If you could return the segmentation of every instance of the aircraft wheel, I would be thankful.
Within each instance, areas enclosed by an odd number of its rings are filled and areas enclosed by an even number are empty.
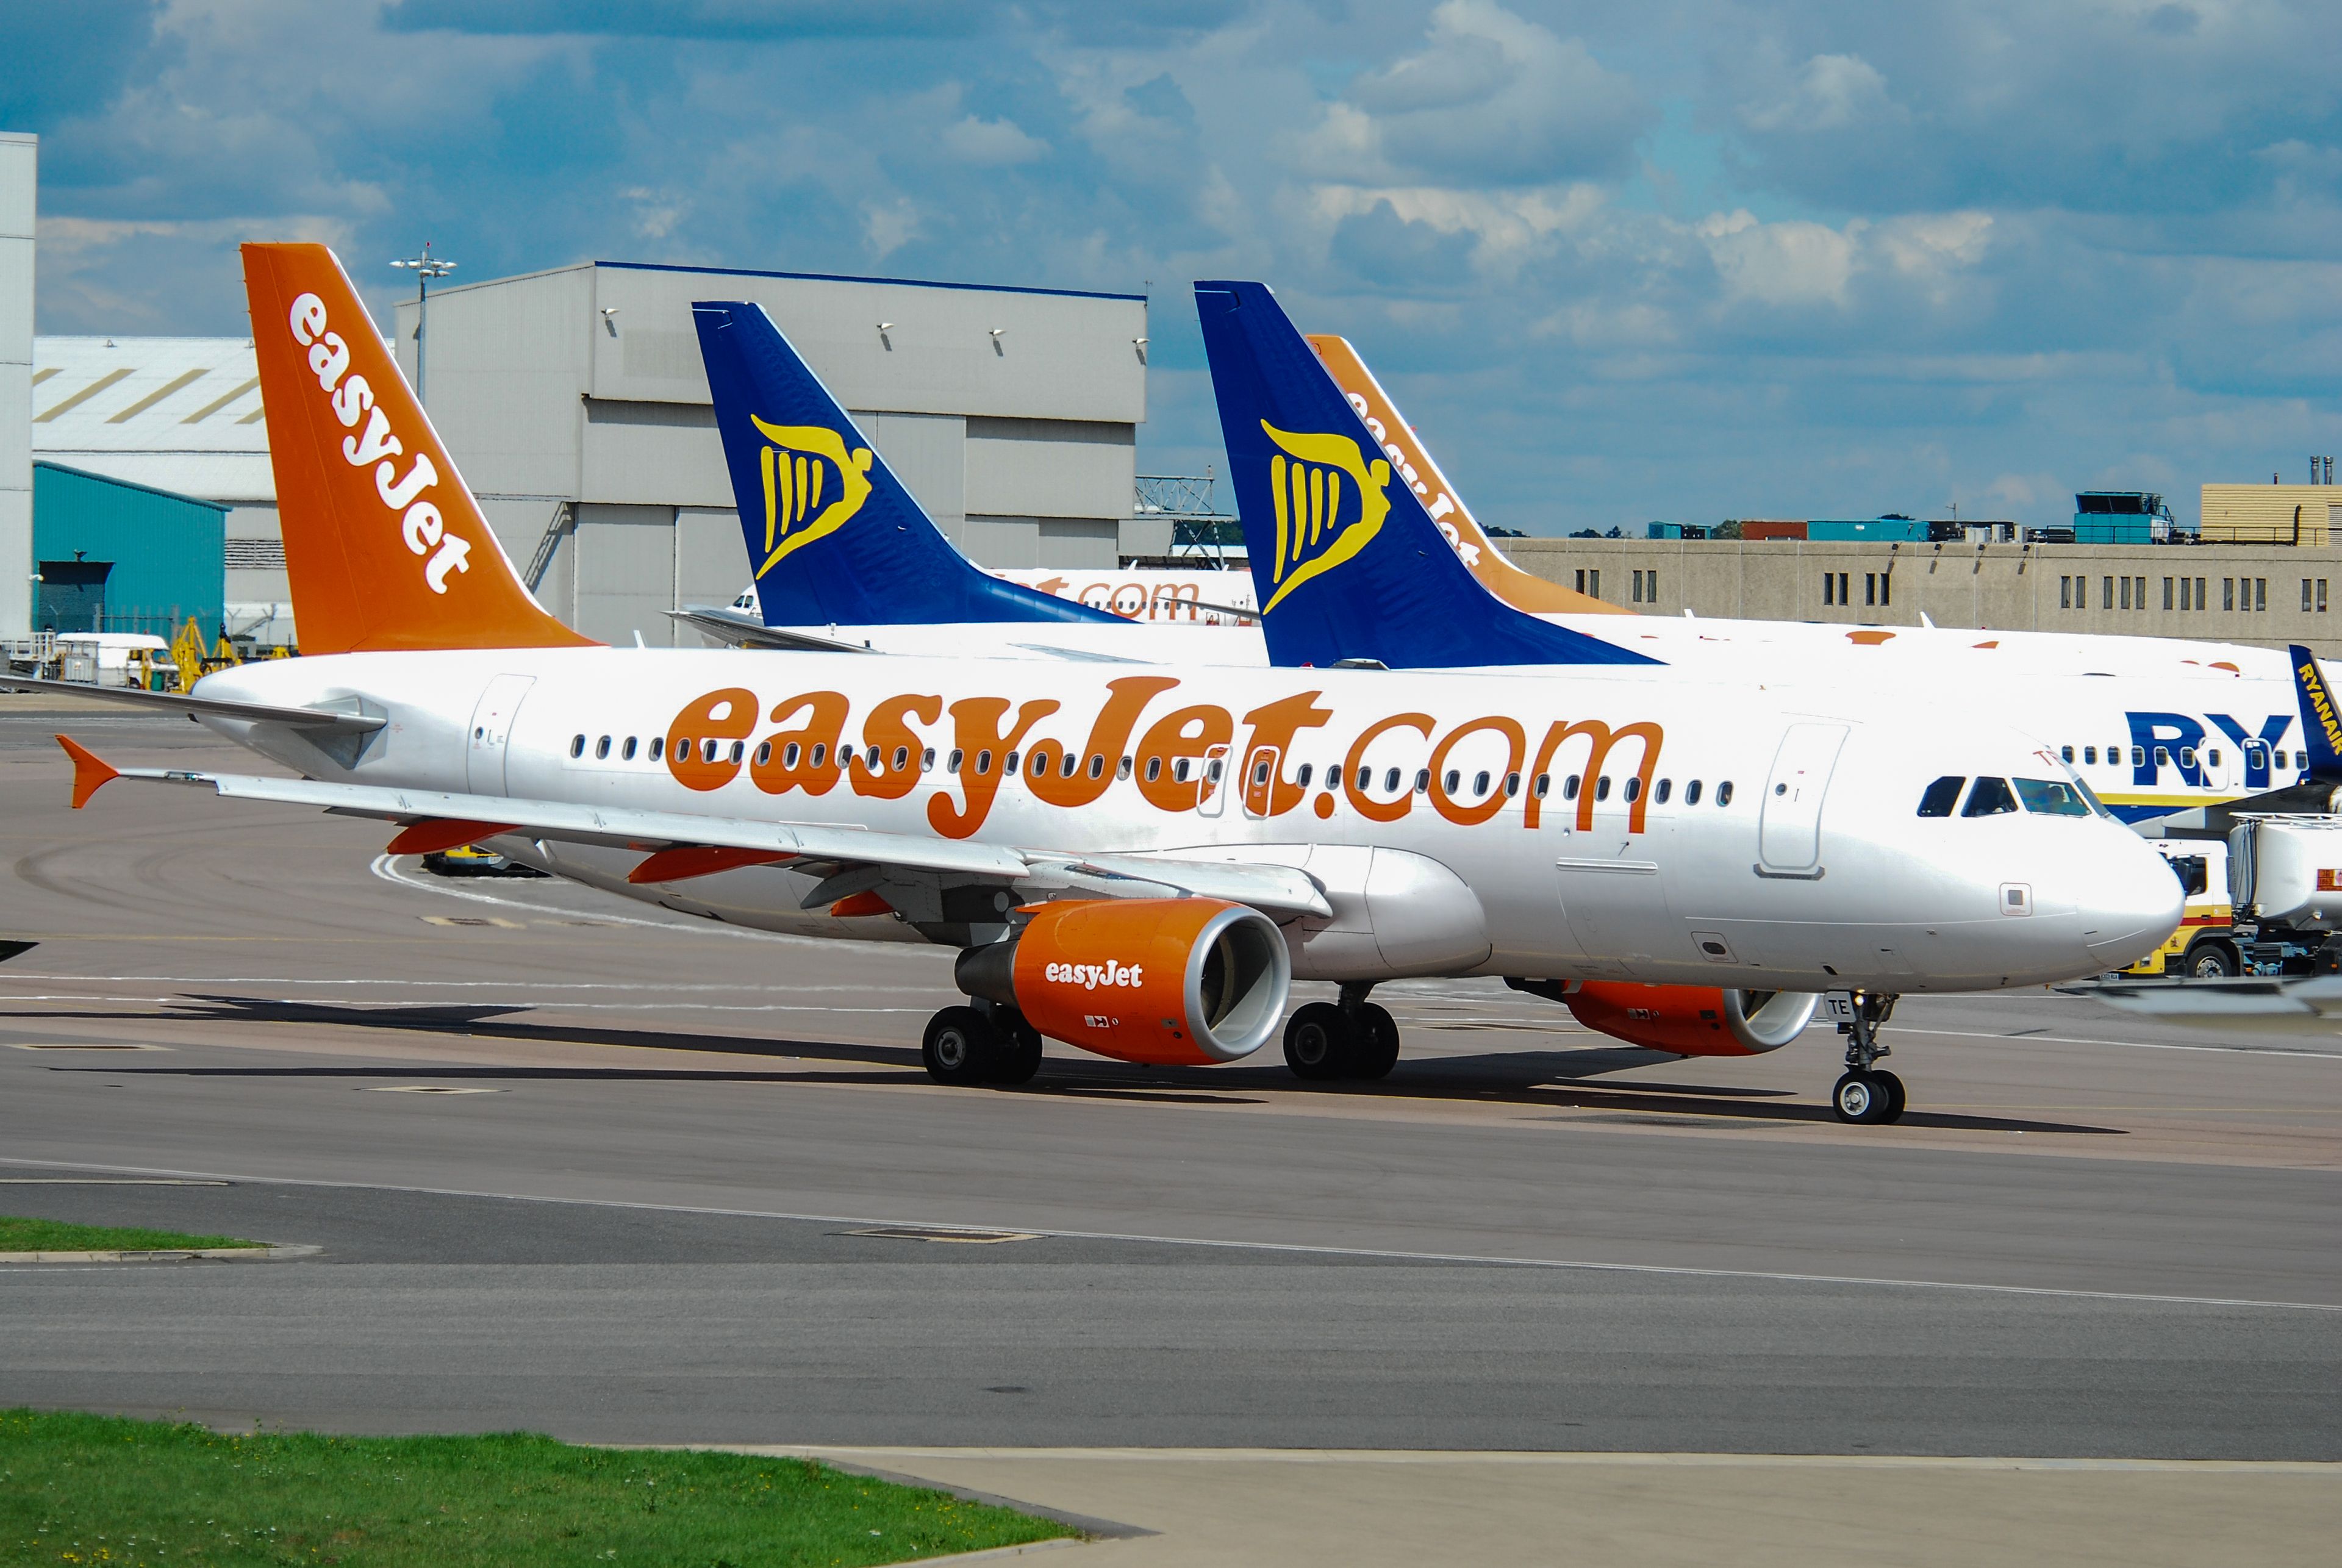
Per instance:
[[[1874,1068],[1871,1074],[1886,1091],[1887,1101],[1886,1112],[1879,1121],[1890,1124],[1900,1121],[1907,1106],[1907,1101],[1906,1089],[1898,1076],[1890,1071]]]
[[[1033,1080],[1043,1060],[1043,1037],[1021,1014],[1010,1013],[995,1020],[1000,1037],[987,1081],[1001,1085],[1021,1085]]]
[[[1353,1029],[1348,1016],[1336,1004],[1319,1002],[1308,1004],[1296,1010],[1288,1022],[1284,1037],[1284,1053],[1289,1067],[1297,1077],[1316,1082],[1344,1077],[1356,1053]]]
[[[1879,1079],[1890,1076],[1873,1071],[1847,1071],[1836,1084],[1832,1098],[1833,1114],[1841,1122],[1860,1124],[1877,1124],[1888,1121],[1893,1092]]]
[[[1386,1077],[1397,1063],[1400,1048],[1400,1033],[1394,1018],[1385,1007],[1369,1003],[1363,1004],[1355,1015],[1358,1036],[1347,1076],[1357,1080],[1376,1081]]]
[[[976,1084],[988,1081],[999,1051],[998,1038],[989,1020],[973,1007],[955,1006],[942,1009],[932,1017],[923,1036],[922,1061],[929,1076],[938,1083],[957,1085]]]

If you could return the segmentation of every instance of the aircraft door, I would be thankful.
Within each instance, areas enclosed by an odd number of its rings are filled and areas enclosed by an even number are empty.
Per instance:
[[[466,775],[468,791],[476,794],[507,794],[506,757],[515,718],[534,680],[532,676],[505,674],[492,677],[475,707],[467,750]]]
[[[1202,760],[1203,775],[1196,809],[1200,817],[1217,818],[1224,813],[1230,783],[1226,776],[1229,763],[1229,748],[1224,744],[1212,747]]]
[[[1813,872],[1819,863],[1819,821],[1827,784],[1848,730],[1842,724],[1800,723],[1790,725],[1777,754],[1760,810],[1759,854],[1764,869],[1790,874]]]

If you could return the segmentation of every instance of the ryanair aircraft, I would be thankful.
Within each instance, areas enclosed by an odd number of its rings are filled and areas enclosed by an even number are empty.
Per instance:
[[[1830,993],[1851,1041],[1832,1104],[1847,1121],[1892,1121],[1905,1099],[1874,1030],[1895,994],[2028,986],[2106,971],[2157,949],[2179,918],[2178,885],[2148,845],[2108,819],[2057,759],[2005,726],[1960,727],[1682,671],[1486,601],[1461,621],[1382,639],[1466,669],[1290,668],[601,647],[560,624],[526,593],[331,253],[315,245],[250,245],[243,254],[304,657],[211,674],[189,694],[115,694],[185,713],[297,775],[115,768],[68,738],[76,807],[121,777],[384,820],[397,854],[482,841],[525,864],[616,894],[757,929],[954,947],[968,1004],[938,1012],[922,1041],[928,1072],[947,1084],[1019,1083],[1038,1069],[1043,1034],[1126,1062],[1203,1064],[1244,1058],[1282,1030],[1287,1060],[1303,1077],[1382,1076],[1398,1057],[1398,1031],[1370,990],[1398,976],[1497,975],[1561,995],[1618,1036],[1680,1054],[1746,1054],[1793,1038]],[[1273,366],[1264,425],[1244,448],[1256,490],[1282,474],[1289,559],[1271,574],[1278,609],[1336,635],[1346,581],[1440,609],[1477,590],[1313,360],[1310,381]],[[773,412],[724,425],[748,523],[777,569],[848,541],[896,492],[841,424]],[[963,579],[937,562],[939,578],[1023,612],[1067,613]],[[1294,979],[1338,983],[1342,1000],[1286,1010]],[[1249,335],[1226,312],[1209,332]]]

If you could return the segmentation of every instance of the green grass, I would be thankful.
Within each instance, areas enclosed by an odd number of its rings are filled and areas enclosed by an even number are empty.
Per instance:
[[[876,1564],[1077,1534],[1066,1526],[940,1493],[853,1476],[811,1462],[720,1453],[576,1447],[530,1433],[471,1437],[340,1438],[283,1432],[222,1435],[201,1426],[15,1409],[0,1411],[0,1563],[67,1567],[199,1564],[212,1568],[339,1564],[363,1568],[527,1568],[531,1565],[612,1563],[646,1568],[772,1568],[784,1564]]]
[[[66,1252],[240,1248],[265,1246],[265,1243],[224,1236],[200,1235],[145,1228],[86,1225],[39,1219],[0,1215],[0,1252]]]

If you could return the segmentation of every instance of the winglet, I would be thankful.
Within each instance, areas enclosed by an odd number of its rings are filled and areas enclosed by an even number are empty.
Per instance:
[[[105,784],[121,775],[117,770],[70,738],[61,734],[55,737],[74,763],[75,777],[71,804],[74,810],[81,810],[94,794]]]
[[[2342,712],[2337,712],[2332,691],[2314,654],[2305,645],[2292,644],[2288,649],[2309,763],[2308,778],[2320,783],[2342,783]]]

